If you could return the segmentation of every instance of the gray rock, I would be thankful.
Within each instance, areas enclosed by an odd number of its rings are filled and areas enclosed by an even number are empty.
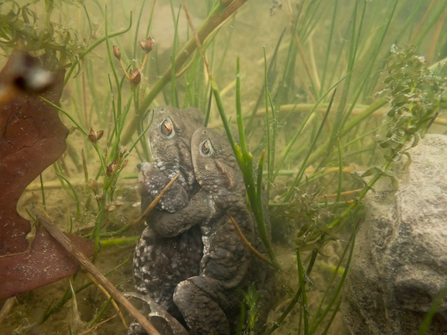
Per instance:
[[[433,302],[447,283],[447,137],[440,135],[427,135],[417,146],[409,151],[413,163],[405,168],[406,156],[396,165],[394,171],[400,188],[395,192],[388,178],[382,177],[365,199],[367,214],[366,220],[362,223],[357,236],[353,259],[344,286],[344,300],[341,308],[346,325],[352,334],[416,334]],[[428,334],[447,334],[447,296],[443,300],[433,319]]]

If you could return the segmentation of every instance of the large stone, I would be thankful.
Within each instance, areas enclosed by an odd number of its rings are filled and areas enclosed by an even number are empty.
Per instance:
[[[365,199],[367,215],[358,232],[352,262],[344,286],[344,296],[342,311],[346,325],[352,334],[416,334],[431,306],[447,283],[447,137],[440,135],[427,135],[417,146],[409,151],[412,162],[407,168],[404,164],[407,159],[404,155],[402,161],[395,165],[394,172],[399,184],[398,191],[394,190],[389,178],[382,177]],[[447,334],[447,297],[444,296],[441,304],[433,319],[428,334]]]

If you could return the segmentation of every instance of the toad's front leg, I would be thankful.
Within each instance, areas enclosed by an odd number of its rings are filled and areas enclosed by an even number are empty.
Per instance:
[[[139,172],[138,179],[139,191],[141,198],[141,207],[143,213],[150,204],[160,193],[171,180],[163,174],[153,163],[143,162],[137,165]],[[190,198],[188,193],[177,179],[168,189],[158,202],[157,209],[160,211],[172,213],[176,212],[185,207]]]
[[[210,198],[208,193],[202,190],[200,190],[189,202],[184,208],[174,213],[154,213],[148,217],[146,221],[148,224],[159,236],[168,238],[176,236],[188,230],[193,226],[202,224],[210,220],[215,215],[215,209],[213,201]]]

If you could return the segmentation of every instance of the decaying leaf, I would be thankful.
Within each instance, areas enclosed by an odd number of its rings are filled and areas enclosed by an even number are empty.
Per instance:
[[[34,239],[26,236],[31,232],[31,223],[19,215],[16,210],[17,203],[26,186],[38,176],[46,168],[60,157],[66,148],[65,140],[68,134],[68,130],[59,119],[56,109],[51,107],[40,99],[38,95],[41,87],[45,91],[41,96],[58,105],[63,88],[64,70],[60,70],[49,76],[45,74],[45,57],[38,59],[19,51],[14,51],[0,74],[0,227],[0,299],[50,283],[75,273],[80,268],[43,228],[37,228]],[[80,246],[86,254],[91,255],[92,251],[89,241]],[[52,84],[50,88],[39,86],[39,81],[44,79]],[[84,239],[75,236],[69,237],[78,244]]]

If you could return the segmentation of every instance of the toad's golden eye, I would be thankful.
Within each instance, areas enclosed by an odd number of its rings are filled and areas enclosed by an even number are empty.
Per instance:
[[[172,122],[169,118],[165,118],[160,125],[160,128],[161,134],[169,138],[173,136],[175,132],[174,133],[174,128]]]
[[[200,151],[201,155],[207,157],[211,155],[213,150],[212,149],[211,142],[208,140],[204,140],[200,145]]]

